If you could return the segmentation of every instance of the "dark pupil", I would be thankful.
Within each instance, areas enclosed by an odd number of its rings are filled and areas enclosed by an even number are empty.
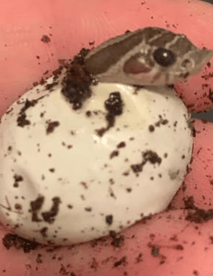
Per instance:
[[[164,48],[159,48],[154,52],[153,56],[156,62],[160,65],[165,67],[170,66],[176,61],[176,57],[173,52]]]

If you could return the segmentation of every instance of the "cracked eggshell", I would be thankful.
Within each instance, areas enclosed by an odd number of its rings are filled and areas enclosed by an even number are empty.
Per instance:
[[[89,241],[107,235],[112,231],[118,232],[131,225],[145,216],[159,212],[165,209],[182,183],[191,156],[192,142],[191,130],[189,126],[189,116],[183,103],[175,94],[174,89],[162,87],[143,88],[139,89],[125,85],[101,83],[92,87],[92,96],[84,102],[82,108],[78,110],[73,110],[71,105],[64,97],[61,92],[61,82],[52,86],[51,92],[41,85],[34,88],[13,104],[2,118],[0,126],[0,214],[2,223],[22,237],[44,244],[72,244]],[[107,128],[106,111],[106,102],[114,92],[118,92],[121,102],[122,114],[114,116],[114,125]],[[49,78],[48,83],[52,83],[54,78]],[[104,133],[99,133],[104,129]]]

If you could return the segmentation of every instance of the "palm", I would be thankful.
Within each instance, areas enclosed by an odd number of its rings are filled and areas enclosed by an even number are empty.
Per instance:
[[[197,212],[197,216],[206,223],[199,224],[190,217],[187,211],[180,208],[193,208],[193,204],[198,208],[211,209],[213,177],[212,173],[213,153],[211,138],[213,134],[212,124],[196,121],[195,126],[197,134],[194,140],[194,156],[191,166],[191,170],[185,179],[185,184],[176,196],[172,204],[173,210],[156,215],[126,230],[117,237],[112,245],[112,237],[96,242],[87,243],[70,248],[55,249],[51,252],[44,248],[25,254],[15,249],[7,250],[1,245],[0,271],[6,275],[14,275],[18,276],[27,275],[98,275],[127,275],[200,275],[211,275],[212,267],[211,257],[213,252],[211,234],[211,213]],[[201,2],[196,2],[169,0],[142,2],[134,1],[100,1],[92,0],[88,3],[83,0],[77,1],[34,1],[18,0],[2,6],[0,10],[2,26],[1,33],[0,95],[1,113],[21,94],[29,89],[34,81],[39,81],[46,70],[50,72],[58,67],[58,59],[70,59],[81,47],[89,47],[89,42],[95,41],[95,45],[108,38],[124,32],[129,29],[133,30],[147,26],[158,26],[185,34],[198,46],[212,48],[213,29],[209,27],[212,15],[212,7]],[[213,83],[210,66],[203,72],[186,83],[177,84],[178,92],[188,107],[190,111],[203,111],[213,107]],[[48,44],[41,41],[42,35],[48,35],[51,40]],[[6,232],[2,226],[0,234],[3,238]]]

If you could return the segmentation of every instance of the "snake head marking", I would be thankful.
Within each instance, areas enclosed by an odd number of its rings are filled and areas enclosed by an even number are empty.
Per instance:
[[[132,32],[129,32],[117,37],[108,40],[90,52],[85,59],[85,65],[87,69],[98,81],[105,82],[119,83],[133,85],[158,85],[173,84],[177,81],[188,77],[200,71],[203,65],[207,63],[212,56],[212,51],[207,49],[200,49],[193,45],[185,35],[181,34],[177,34],[161,28],[153,27],[149,27]]]

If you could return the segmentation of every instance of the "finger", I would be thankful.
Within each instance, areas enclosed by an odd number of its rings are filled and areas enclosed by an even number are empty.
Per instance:
[[[211,275],[213,267],[212,256],[213,252],[212,233],[212,221],[205,217],[191,211],[171,211],[156,215],[151,219],[146,219],[134,226],[122,232],[123,238],[116,248],[112,242],[112,238],[105,238],[97,241],[59,249],[55,250],[41,249],[36,252],[34,251],[28,254],[30,260],[27,261],[28,266],[21,272],[24,274],[12,274],[17,275],[45,276],[48,275],[65,275],[78,276],[82,275],[93,276],[106,276],[111,275],[115,276],[126,275],[142,276],[147,275],[152,276],[156,275],[160,276],[171,275],[177,276],[184,275]],[[7,261],[16,263],[20,255],[24,255],[22,252],[16,253],[9,260],[4,259],[5,265],[8,274],[12,270],[12,266],[7,266]]]
[[[33,82],[38,81],[43,77],[47,77],[43,73],[58,66],[55,45],[52,43],[46,43],[41,40],[44,35],[48,35],[51,40],[51,26],[53,19],[52,17],[50,1],[33,1],[20,0],[16,1],[11,1],[4,5],[1,5],[0,14],[0,25],[2,26],[0,32],[1,40],[0,49],[1,53],[0,60],[0,115],[13,101],[17,99],[18,95],[22,94],[32,87]]]
[[[209,122],[201,121],[203,120],[196,120],[194,125],[196,132],[196,136],[194,137],[193,152],[192,162],[189,168],[188,173],[185,178],[185,182],[178,193],[173,201],[174,208],[181,208],[188,207],[188,203],[193,204],[197,207],[203,209],[212,209],[213,187],[213,145],[212,141],[213,133],[213,124]]]

